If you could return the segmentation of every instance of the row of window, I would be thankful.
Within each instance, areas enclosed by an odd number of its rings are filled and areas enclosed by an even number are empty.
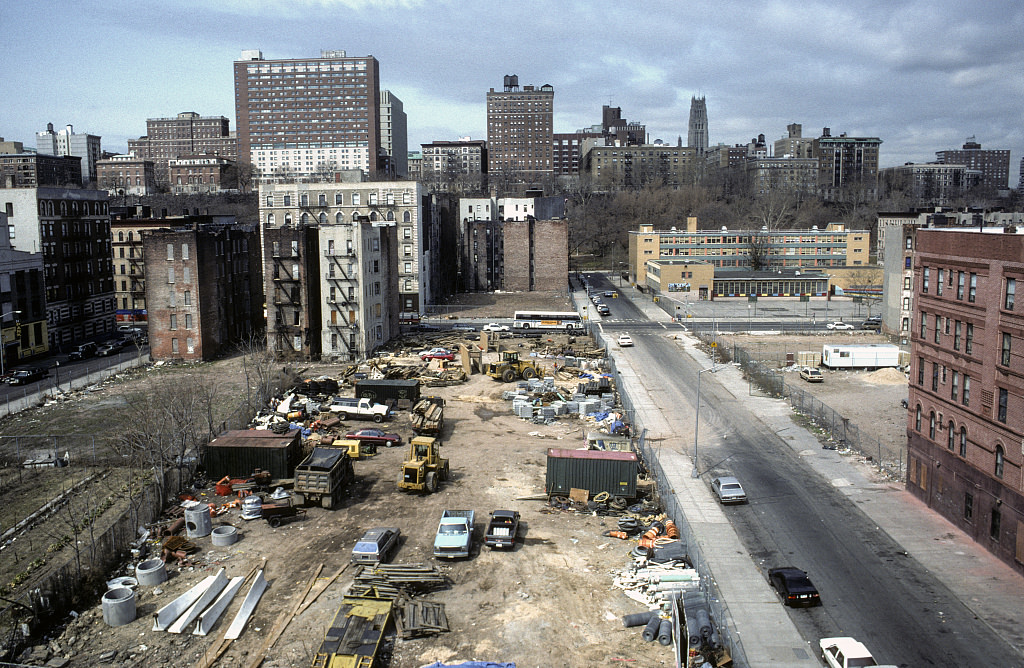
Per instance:
[[[351,222],[355,223],[365,218],[372,222],[382,220],[396,222],[394,211],[387,211],[382,219],[376,211],[371,211],[368,216],[358,211],[353,211],[350,218]],[[346,223],[346,218],[342,212],[337,212],[334,218],[334,223],[339,225]],[[317,219],[320,224],[327,224],[329,220],[327,212],[321,212]],[[311,219],[308,213],[304,212],[300,215],[300,223],[306,225],[310,223]],[[272,226],[276,225],[276,217],[274,213],[269,213],[266,219],[267,225]],[[284,226],[291,225],[293,221],[292,213],[285,213],[283,219]],[[411,212],[403,211],[402,223],[411,223]],[[406,228],[406,233],[411,234],[411,228]]]
[[[361,193],[353,192],[350,196],[350,205],[355,206],[361,206]],[[337,206],[344,206],[344,192],[336,191],[333,203]],[[379,194],[371,191],[368,195],[368,205],[379,205]],[[319,193],[317,199],[317,206],[328,206],[328,194]],[[385,194],[384,201],[385,205],[395,205],[395,193],[389,192]],[[402,194],[402,205],[411,205],[411,193],[405,190]],[[309,195],[304,193],[299,196],[299,206],[309,206]],[[274,207],[274,194],[266,194],[266,207]],[[286,193],[283,197],[283,206],[292,206],[292,196]]]
[[[947,437],[947,449],[952,452],[956,452],[961,458],[967,459],[967,428],[962,425],[957,429],[951,418],[946,425]],[[993,474],[1000,479],[1004,478],[1005,464],[1005,451],[1002,445],[996,445],[994,467]],[[935,411],[930,411],[929,416],[928,438],[935,442],[937,429],[942,429],[941,415],[937,417]],[[922,406],[917,404],[915,414],[915,431],[920,433],[922,428]]]

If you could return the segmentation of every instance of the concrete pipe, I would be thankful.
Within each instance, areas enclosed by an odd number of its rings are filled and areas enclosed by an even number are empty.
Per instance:
[[[237,528],[233,526],[218,526],[212,530],[211,535],[212,544],[216,546],[227,546],[236,542],[238,538]]]
[[[185,512],[186,533],[188,538],[196,538],[208,536],[212,530],[212,525],[209,508],[206,504],[202,504],[193,509],[187,509]]]
[[[102,612],[104,621],[110,626],[115,627],[127,624],[135,620],[136,616],[136,599],[135,594],[131,589],[122,587],[108,590],[102,597]]]
[[[165,564],[161,559],[151,559],[139,563],[136,567],[136,579],[140,585],[153,586],[164,582],[168,579]]]

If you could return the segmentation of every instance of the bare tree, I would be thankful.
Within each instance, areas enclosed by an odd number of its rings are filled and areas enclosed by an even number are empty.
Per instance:
[[[242,367],[246,383],[245,406],[253,414],[264,408],[276,390],[279,379],[273,351],[267,346],[266,336],[253,334],[237,347],[242,355]]]
[[[795,194],[789,190],[772,188],[762,195],[753,197],[752,222],[769,231],[785,229],[791,226],[797,207],[797,202]]]
[[[747,245],[750,269],[753,271],[766,271],[771,269],[774,252],[770,233],[765,229],[750,231]]]

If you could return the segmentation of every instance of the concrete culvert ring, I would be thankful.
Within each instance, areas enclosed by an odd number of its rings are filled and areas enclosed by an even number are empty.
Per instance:
[[[142,562],[136,566],[136,579],[140,585],[152,586],[165,582],[168,578],[164,562],[159,559],[151,559]]]
[[[237,528],[233,526],[220,526],[213,529],[211,533],[211,538],[213,545],[222,546],[230,545],[236,542],[238,538]]]
[[[128,588],[121,587],[108,590],[103,596],[101,603],[104,622],[113,627],[128,624],[136,619],[136,603],[135,592]]]

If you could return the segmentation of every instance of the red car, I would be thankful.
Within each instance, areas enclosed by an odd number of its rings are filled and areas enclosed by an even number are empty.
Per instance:
[[[450,361],[455,359],[454,353],[444,348],[434,348],[432,349],[420,352],[419,355],[422,361],[428,361],[434,359],[441,359]]]
[[[392,447],[401,445],[402,439],[400,435],[393,433],[387,433],[380,429],[372,428],[367,428],[347,433],[345,438],[350,439],[381,444],[387,447]]]

